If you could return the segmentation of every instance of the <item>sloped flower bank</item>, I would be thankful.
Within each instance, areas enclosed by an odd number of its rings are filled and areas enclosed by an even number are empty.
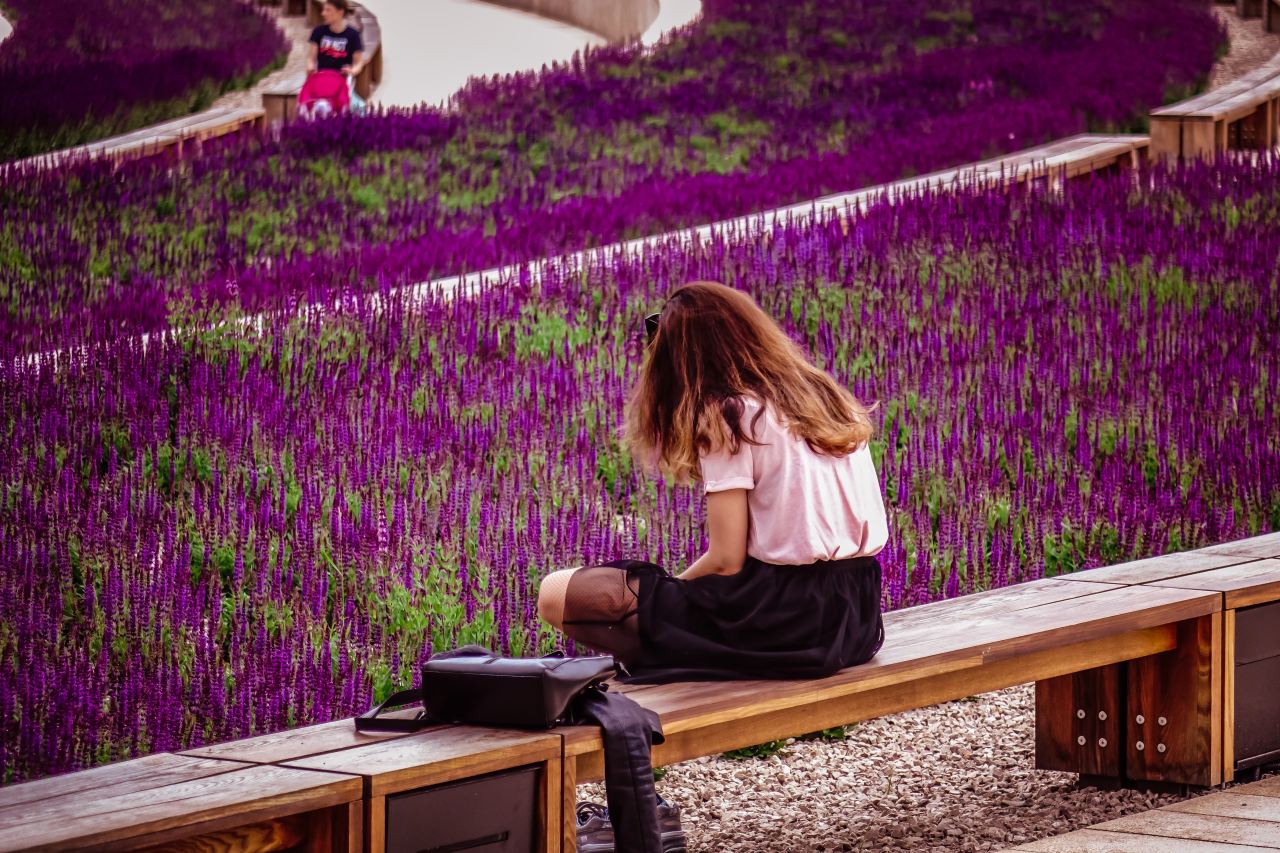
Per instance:
[[[97,164],[50,173],[0,175],[0,294],[0,353],[55,348],[87,335],[94,318],[122,332],[163,326],[172,302],[190,294],[266,306],[301,291],[309,281],[374,287],[377,280],[424,280],[711,221],[976,160],[1085,130],[1140,127],[1149,109],[1196,88],[1210,69],[1223,32],[1200,0],[1170,0],[1155,14],[1145,0],[899,0],[784,3],[761,0],[708,0],[703,19],[652,49],[607,48],[539,72],[474,82],[457,95],[452,113],[427,110],[293,127],[279,141],[227,145],[176,169],[167,163]]]
[[[203,109],[225,90],[249,85],[255,78],[282,63],[290,48],[272,20],[244,0],[99,0],[4,0],[3,5],[15,25],[14,34],[0,46],[0,162],[81,144]]]
[[[140,345],[103,336],[75,365],[5,360],[0,368],[0,778],[11,781],[148,751],[167,750],[333,718],[365,708],[434,649],[477,640],[518,655],[549,649],[556,639],[535,618],[536,587],[548,570],[629,555],[681,567],[702,548],[700,495],[634,471],[616,439],[623,399],[641,359],[640,320],[673,286],[702,277],[749,289],[818,360],[863,398],[880,401],[874,450],[895,532],[882,558],[889,608],[1280,528],[1280,425],[1273,402],[1280,391],[1280,231],[1280,161],[1268,160],[1071,184],[1062,195],[989,191],[929,196],[869,211],[845,228],[833,217],[733,235],[696,248],[659,248],[584,269],[551,266],[536,286],[523,279],[489,286],[471,300],[434,295],[412,305],[399,290],[376,312],[366,295],[306,314],[270,315],[260,332],[233,324]]]

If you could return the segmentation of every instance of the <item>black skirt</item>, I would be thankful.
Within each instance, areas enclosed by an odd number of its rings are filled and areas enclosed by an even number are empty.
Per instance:
[[[616,679],[625,683],[656,683],[685,680],[715,680],[753,678],[820,678],[872,659],[884,641],[881,613],[881,568],[876,557],[859,557],[800,566],[770,564],[748,557],[741,571],[732,575],[705,575],[689,580],[680,580],[655,563],[620,559],[607,565],[623,570],[633,606],[630,627],[635,636],[620,661],[627,671]]]

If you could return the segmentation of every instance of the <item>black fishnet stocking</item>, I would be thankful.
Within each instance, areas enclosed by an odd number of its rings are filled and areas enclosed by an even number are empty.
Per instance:
[[[563,631],[574,640],[601,653],[610,654],[625,664],[636,659],[640,650],[638,627],[638,581],[628,582],[627,570],[609,566],[589,566],[576,570],[570,578],[565,593]]]

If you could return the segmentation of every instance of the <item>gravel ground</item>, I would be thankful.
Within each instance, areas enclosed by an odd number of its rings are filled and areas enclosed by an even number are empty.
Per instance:
[[[284,66],[259,80],[252,88],[229,92],[221,96],[211,105],[210,109],[218,108],[233,109],[261,106],[261,92],[275,85],[281,80],[306,70],[307,46],[310,33],[304,16],[288,16],[281,14],[284,7],[283,3],[278,7],[264,7],[265,12],[273,18],[292,45],[291,52]]]
[[[1280,34],[1268,33],[1264,30],[1261,18],[1241,19],[1234,13],[1234,7],[1214,6],[1214,14],[1227,25],[1230,42],[1230,53],[1211,71],[1209,88],[1215,88],[1233,80],[1265,62],[1280,51]]]
[[[874,720],[850,728],[844,741],[790,741],[781,754],[735,761],[718,755],[672,765],[657,786],[660,795],[679,806],[691,853],[783,853],[787,851],[914,851],[936,853],[995,851],[1183,800],[1187,796],[1077,787],[1075,774],[1034,770],[1034,687],[1027,685]],[[578,800],[606,801],[602,784],[579,785]]]

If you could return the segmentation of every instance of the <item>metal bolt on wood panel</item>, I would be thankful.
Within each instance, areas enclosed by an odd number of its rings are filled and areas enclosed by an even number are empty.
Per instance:
[[[1077,740],[1078,745],[1083,746],[1086,744],[1087,740],[1084,735],[1079,735]]]
[[[1099,738],[1098,743],[1099,747],[1103,748],[1107,748],[1108,742],[1104,736],[1103,738]]]
[[[1098,712],[1098,719],[1101,721],[1105,721],[1108,715],[1106,711],[1103,710]]]
[[[1167,725],[1167,718],[1163,716],[1159,716],[1157,720],[1158,726],[1163,726]]]
[[[1157,745],[1157,751],[1162,754],[1166,752],[1167,748],[1165,744],[1161,743]]]
[[[1136,723],[1139,725],[1143,725],[1145,722],[1145,716],[1141,714],[1138,714],[1135,719]]]
[[[1078,709],[1076,714],[1079,719],[1083,719],[1086,717],[1086,713],[1084,709]]]
[[[1145,745],[1143,741],[1136,741],[1135,747],[1138,751],[1142,751],[1145,749]]]

